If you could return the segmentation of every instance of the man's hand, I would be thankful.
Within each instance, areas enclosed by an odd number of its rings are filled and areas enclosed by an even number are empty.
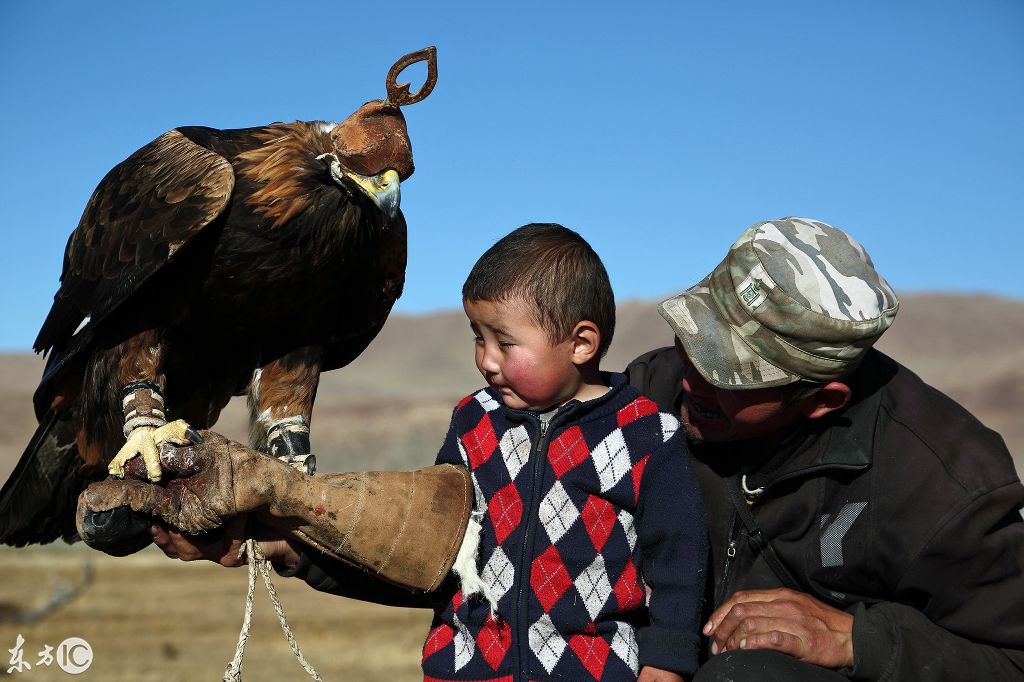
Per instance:
[[[684,682],[684,678],[678,674],[674,672],[648,666],[644,666],[640,672],[637,682]]]
[[[704,634],[713,638],[711,649],[713,654],[736,649],[770,649],[789,654],[800,660],[833,669],[854,666],[852,636],[853,616],[823,603],[806,594],[783,588],[781,589],[740,591],[735,593],[714,612],[703,630]]]
[[[276,461],[209,431],[203,431],[203,443],[181,448],[172,448],[168,453],[161,453],[161,462],[169,471],[184,474],[185,478],[174,478],[164,487],[137,480],[108,479],[91,485],[79,496],[78,513],[79,531],[88,544],[88,532],[81,524],[87,514],[128,506],[134,511],[162,518],[168,524],[191,534],[212,530],[242,512],[253,511],[258,501],[252,491],[260,486],[265,476],[260,476],[259,465]],[[238,500],[240,494],[249,505],[239,509]],[[243,486],[243,490],[236,490],[236,483]]]
[[[247,516],[243,514],[230,519],[216,532],[203,536],[193,536],[159,522],[154,523],[150,530],[154,544],[170,558],[186,561],[205,560],[229,567],[242,566],[247,561],[240,551],[246,539]],[[299,557],[299,544],[255,523],[249,529],[268,560],[275,564],[291,567],[297,564]]]
[[[241,551],[245,541],[245,533],[248,517],[243,514],[230,519],[220,528],[208,534],[200,536],[189,535],[176,528],[156,520],[150,528],[150,533],[156,546],[168,557],[184,561],[207,560],[228,567],[243,566],[247,562]]]

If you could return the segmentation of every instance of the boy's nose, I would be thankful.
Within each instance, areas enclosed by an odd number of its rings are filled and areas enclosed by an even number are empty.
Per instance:
[[[493,349],[485,348],[480,363],[480,368],[490,374],[496,374],[500,370],[500,366],[497,360],[496,354]]]

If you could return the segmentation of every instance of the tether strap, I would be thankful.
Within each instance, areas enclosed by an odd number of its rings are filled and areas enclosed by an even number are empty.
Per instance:
[[[741,481],[739,475],[732,475],[727,481],[727,491],[737,513],[748,533],[749,540],[765,560],[784,586],[797,591],[803,592],[804,590],[797,582],[789,571],[775,553],[770,543],[759,528],[741,491]]]

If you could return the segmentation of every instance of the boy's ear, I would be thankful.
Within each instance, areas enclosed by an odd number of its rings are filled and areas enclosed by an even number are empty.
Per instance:
[[[583,320],[574,327],[571,339],[572,345],[571,349],[572,355],[571,361],[577,365],[582,365],[598,357],[601,341],[601,334],[597,325],[589,320]]]

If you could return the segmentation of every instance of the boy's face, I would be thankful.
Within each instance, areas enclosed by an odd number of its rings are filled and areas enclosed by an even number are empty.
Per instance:
[[[489,385],[500,393],[506,406],[515,409],[542,411],[558,406],[576,397],[582,384],[577,367],[572,361],[572,339],[553,344],[534,318],[532,308],[520,299],[498,302],[464,300],[464,308],[475,336],[475,360],[478,369]]]

